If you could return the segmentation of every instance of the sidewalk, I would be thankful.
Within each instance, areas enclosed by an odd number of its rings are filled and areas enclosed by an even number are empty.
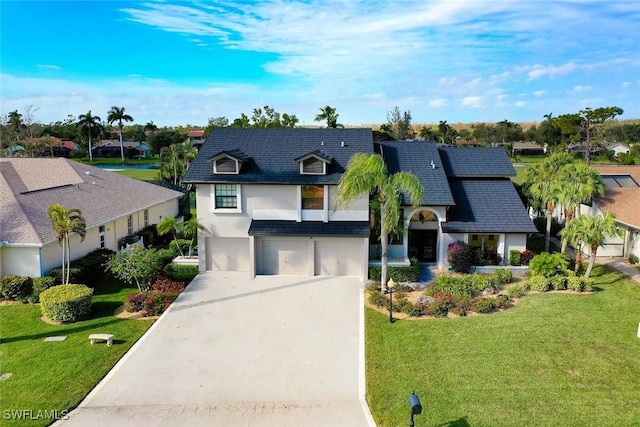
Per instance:
[[[619,257],[607,257],[609,258],[600,259],[596,260],[609,266],[614,269],[628,276],[632,280],[640,284],[640,271],[636,267],[632,266],[627,263],[625,258]]]

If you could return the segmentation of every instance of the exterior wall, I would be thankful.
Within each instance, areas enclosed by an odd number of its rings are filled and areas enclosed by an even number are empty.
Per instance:
[[[31,247],[3,246],[0,249],[0,256],[2,260],[0,271],[0,276],[11,275],[16,275],[34,277],[41,277],[40,266],[40,247],[35,246]]]
[[[527,234],[523,233],[517,234],[506,234],[505,237],[504,253],[502,254],[504,266],[509,264],[509,254],[511,250],[517,250],[521,252],[526,249],[527,238]]]
[[[369,196],[366,194],[356,201],[346,209],[341,206],[336,209],[337,193],[337,186],[329,186],[329,203],[328,207],[329,211],[329,221],[369,221]]]

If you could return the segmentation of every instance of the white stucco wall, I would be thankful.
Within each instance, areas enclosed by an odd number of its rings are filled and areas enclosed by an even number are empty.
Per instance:
[[[0,272],[0,276],[11,275],[16,275],[34,277],[40,277],[40,248],[35,246],[29,247],[5,246],[1,246],[0,250],[2,261]]]
[[[504,253],[502,254],[503,260],[503,264],[508,265],[509,263],[509,254],[511,250],[517,250],[521,252],[526,249],[527,238],[527,234],[522,233],[518,234],[505,234],[505,242]]]

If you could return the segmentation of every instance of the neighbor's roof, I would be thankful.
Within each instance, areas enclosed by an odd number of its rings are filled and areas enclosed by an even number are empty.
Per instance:
[[[438,149],[434,142],[414,141],[403,141],[399,142],[375,143],[376,152],[382,155],[384,159],[390,174],[402,171],[410,172],[418,178],[423,188],[422,205],[441,206],[447,206],[455,204],[439,154]],[[403,204],[409,205],[412,201],[403,199]],[[434,167],[430,166],[433,161]]]
[[[63,158],[6,158],[0,161],[0,240],[15,243],[45,244],[55,240],[47,212],[52,204],[57,203],[67,208],[79,208],[87,224],[87,228],[91,228],[169,200],[181,197],[182,193]]]
[[[438,150],[440,154],[447,176],[461,178],[478,177],[507,177],[516,175],[515,169],[508,158],[503,147],[479,147],[475,148],[439,147]]]
[[[613,213],[618,221],[635,227],[640,228],[640,187],[634,188],[627,187],[623,188],[606,188],[604,196],[596,198],[596,202],[601,211]],[[640,185],[640,166],[593,166],[591,167],[599,171],[601,175],[629,175]]]
[[[455,207],[450,207],[447,213],[447,221],[441,224],[444,232],[463,233],[475,232],[482,233],[494,232],[511,233],[523,233],[536,232],[536,229],[512,183],[509,179],[478,179],[474,180],[450,180],[450,186],[456,203]]]
[[[358,152],[367,153],[373,152],[372,129],[288,128],[267,129],[245,128],[215,128],[208,137],[183,180],[186,183],[220,183],[337,184],[345,170],[348,162],[352,155]],[[228,152],[239,149],[252,159],[242,164],[240,174],[213,174],[213,166],[206,161],[214,155],[224,151]],[[327,166],[327,175],[301,175],[299,163],[295,160],[317,150],[333,160]]]

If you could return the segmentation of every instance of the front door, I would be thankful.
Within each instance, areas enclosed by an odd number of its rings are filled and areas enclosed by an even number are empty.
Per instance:
[[[436,262],[437,244],[437,230],[409,230],[408,246],[408,256],[411,258],[415,257],[421,262]]]

